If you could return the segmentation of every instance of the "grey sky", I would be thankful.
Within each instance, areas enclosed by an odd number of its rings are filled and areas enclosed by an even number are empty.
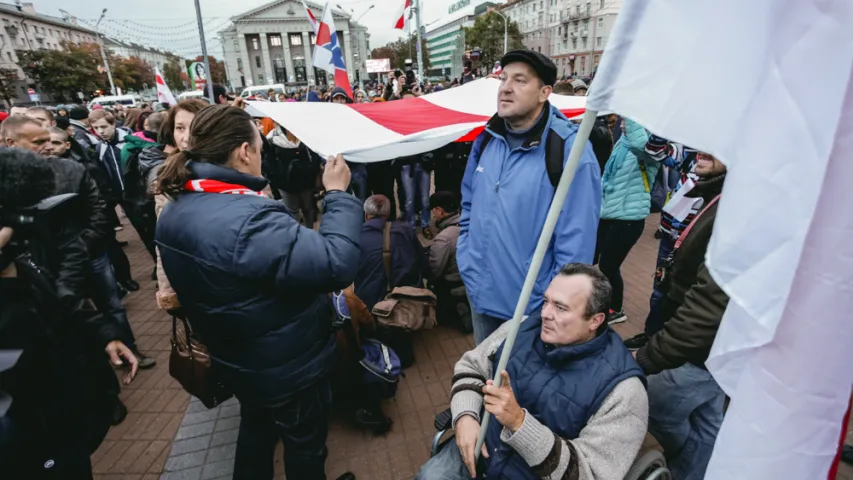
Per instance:
[[[82,19],[83,26],[91,26],[104,7],[108,8],[106,19],[102,24],[106,34],[148,45],[166,48],[187,57],[200,53],[195,17],[194,2],[190,0],[145,0],[131,4],[123,3],[130,8],[122,10],[122,3],[111,0],[90,0],[69,2],[65,0],[32,0],[38,13],[60,16],[60,7]],[[360,22],[368,27],[371,38],[371,48],[375,48],[400,37],[399,31],[392,28],[400,0],[330,0],[335,4],[354,10],[354,17],[358,17],[372,4],[377,5],[365,15]],[[220,57],[221,49],[216,39],[216,30],[228,25],[228,18],[268,3],[268,0],[201,0],[206,35],[208,42],[209,54]],[[447,14],[448,7],[459,0],[423,0],[424,13],[422,17],[425,25]],[[323,0],[312,0],[316,3],[323,3]]]

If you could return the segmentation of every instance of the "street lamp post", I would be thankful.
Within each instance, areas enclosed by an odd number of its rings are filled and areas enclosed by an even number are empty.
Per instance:
[[[112,96],[117,93],[106,54],[104,49],[102,36],[99,31],[99,25],[106,15],[107,10],[108,9],[104,8],[95,26],[95,30],[98,40],[100,51],[104,65],[104,68],[107,74],[109,82]]]
[[[209,100],[211,104],[216,104],[218,99],[214,98],[212,73],[210,68],[202,20],[202,17],[199,0],[195,0],[195,7],[199,32],[199,38],[201,46],[203,58],[203,62],[206,74],[206,82]]]
[[[494,9],[491,9],[491,11],[499,15],[503,18],[504,22],[504,54],[506,54],[508,49],[508,20],[506,16],[498,11]]]
[[[355,21],[355,23],[358,23],[369,11],[375,7],[375,5],[370,5],[365,12],[362,13]]]

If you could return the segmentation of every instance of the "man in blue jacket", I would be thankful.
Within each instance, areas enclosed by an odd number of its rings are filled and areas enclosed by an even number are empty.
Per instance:
[[[511,51],[503,57],[497,112],[473,145],[462,184],[462,211],[460,219],[460,235],[457,248],[457,261],[472,307],[475,340],[478,345],[512,315],[555,190],[549,179],[546,167],[546,141],[549,135],[559,135],[564,141],[564,160],[568,155],[579,128],[548,102],[558,71],[552,61],[537,51]],[[563,265],[576,262],[592,263],[602,196],[600,170],[591,146],[587,143],[556,226],[555,235],[547,252],[527,309],[527,315],[540,307],[544,290]],[[483,149],[486,136],[492,137]]]

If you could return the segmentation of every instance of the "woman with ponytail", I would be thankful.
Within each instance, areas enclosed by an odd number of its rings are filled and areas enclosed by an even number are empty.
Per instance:
[[[284,205],[260,194],[268,182],[261,176],[261,136],[251,117],[239,108],[215,104],[201,110],[192,121],[187,148],[170,156],[158,174],[157,191],[173,198],[160,215],[156,236],[164,270],[196,335],[207,347],[223,381],[234,391],[241,404],[241,420],[235,463],[234,479],[273,478],[273,455],[278,439],[284,442],[285,472],[289,479],[325,479],[326,442],[331,396],[329,377],[334,366],[335,337],[332,326],[333,314],[328,293],[351,285],[358,269],[362,209],[360,201],[346,192],[351,175],[342,157],[329,158],[323,176],[326,193],[323,216],[319,231],[300,226]]]

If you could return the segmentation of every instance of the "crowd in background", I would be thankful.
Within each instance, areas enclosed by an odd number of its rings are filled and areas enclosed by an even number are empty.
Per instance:
[[[153,259],[157,307],[192,322],[193,332],[216,360],[222,379],[242,403],[234,478],[270,478],[276,441],[283,440],[288,478],[323,478],[336,349],[335,316],[329,293],[348,288],[358,307],[370,313],[398,287],[422,289],[436,298],[440,321],[473,332],[477,346],[456,365],[451,401],[457,444],[429,461],[418,477],[464,478],[475,470],[473,446],[483,408],[499,420],[487,433],[492,458],[485,467],[493,477],[536,478],[573,473],[581,479],[624,477],[648,428],[662,444],[677,478],[701,478],[723,416],[723,394],[703,365],[728,299],[709,277],[703,261],[726,168],[713,157],[655,136],[629,118],[599,117],[580,162],[528,306],[522,344],[508,368],[505,389],[490,384],[532,253],[578,126],[547,101],[550,92],[584,96],[589,86],[581,79],[557,81],[554,63],[533,51],[517,51],[500,61],[498,111],[476,142],[455,142],[430,152],[363,165],[321,158],[287,129],[269,119],[253,119],[223,87],[214,85],[214,106],[202,100],[184,100],[173,106],[101,107],[14,108],[0,126],[6,159],[30,151],[21,162],[43,158],[56,178],[51,194],[76,193],[79,210],[80,260],[71,266],[64,241],[51,264],[59,297],[71,313],[90,305],[112,329],[100,335],[114,364],[128,366],[127,383],[139,368],[152,368],[156,361],[138,350],[122,301],[126,292],[140,289],[116,235],[121,210]],[[655,291],[645,333],[623,341],[607,325],[624,322],[622,264],[642,233],[646,218],[686,184],[692,199],[686,215],[662,214]],[[355,102],[398,101],[474,80],[471,70],[450,85],[420,83],[410,71],[390,74],[384,83],[354,90],[353,98],[341,87],[259,94],[252,100]],[[100,388],[107,424],[119,424],[128,412],[118,398],[118,385]],[[381,412],[374,397],[354,407],[357,424],[370,425]],[[84,459],[101,440],[94,438],[73,453],[72,472],[92,474]],[[569,402],[557,385],[586,385]],[[42,456],[21,457],[22,464]]]

